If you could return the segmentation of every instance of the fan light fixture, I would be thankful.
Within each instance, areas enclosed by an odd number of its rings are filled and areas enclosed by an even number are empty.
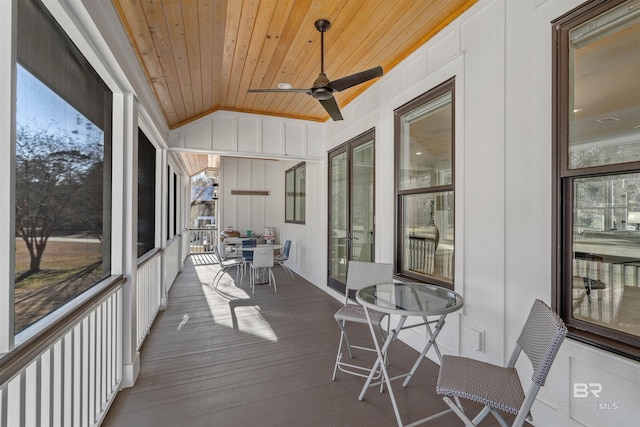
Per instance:
[[[277,86],[280,89],[291,89],[292,87],[293,86],[289,83],[285,82],[280,82],[282,83],[278,83]]]

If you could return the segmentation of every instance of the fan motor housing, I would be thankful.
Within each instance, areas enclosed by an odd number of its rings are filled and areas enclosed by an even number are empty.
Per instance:
[[[325,100],[329,99],[333,97],[333,90],[325,86],[321,86],[323,87],[317,87],[312,89],[312,94],[313,98],[320,100]]]

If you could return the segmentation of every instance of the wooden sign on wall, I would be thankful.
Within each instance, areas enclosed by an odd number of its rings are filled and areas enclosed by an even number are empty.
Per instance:
[[[265,196],[269,196],[269,191],[249,190],[231,190],[231,195],[250,195]]]

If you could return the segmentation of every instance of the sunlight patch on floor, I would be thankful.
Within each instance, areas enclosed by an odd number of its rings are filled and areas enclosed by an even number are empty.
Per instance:
[[[248,292],[248,284],[247,290],[238,287],[231,281],[225,281],[224,276],[217,289],[207,285],[202,284],[202,290],[215,323],[221,325],[273,342],[277,342],[278,338],[275,332],[267,320],[263,315],[259,306],[259,301],[252,300]]]

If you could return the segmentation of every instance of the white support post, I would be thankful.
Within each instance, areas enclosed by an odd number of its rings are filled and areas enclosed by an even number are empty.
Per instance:
[[[132,93],[114,94],[114,113],[113,126],[114,132],[113,191],[114,195],[121,194],[122,198],[114,197],[113,222],[114,245],[118,248],[116,239],[122,243],[122,259],[116,261],[115,256],[113,262],[120,262],[121,271],[113,268],[113,272],[121,272],[127,280],[123,288],[122,356],[123,376],[122,387],[129,387],[133,386],[139,373],[139,356],[136,349],[137,325],[136,300],[137,248],[137,154],[138,128],[137,124],[138,112],[137,101]]]
[[[156,187],[159,192],[156,202],[156,216],[157,224],[156,228],[159,235],[159,241],[157,246],[163,249],[161,268],[161,294],[160,309],[163,310],[167,307],[168,291],[166,259],[166,249],[168,236],[167,233],[167,224],[169,220],[167,215],[169,199],[167,168],[168,162],[168,149],[160,149],[158,157],[156,176]]]
[[[0,211],[0,241],[9,243],[0,245],[0,354],[9,352],[14,347],[14,291],[15,269],[15,221],[14,217],[15,205],[14,197],[15,193],[15,130],[15,114],[16,96],[15,92],[16,76],[15,68],[16,56],[16,21],[17,1],[2,2],[2,13],[0,13],[0,170],[7,171],[4,178],[0,183],[0,198],[3,202]]]

